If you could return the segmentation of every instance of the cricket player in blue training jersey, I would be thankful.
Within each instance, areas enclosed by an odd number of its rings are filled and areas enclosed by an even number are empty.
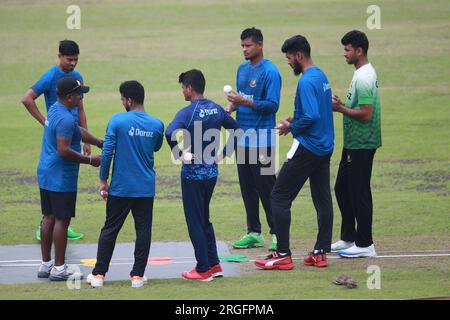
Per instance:
[[[102,287],[109,267],[118,234],[131,209],[135,224],[136,237],[133,268],[130,273],[132,287],[142,287],[147,281],[144,274],[148,262],[151,240],[152,217],[155,187],[154,153],[160,149],[164,138],[164,125],[160,120],[147,113],[144,108],[144,100],[145,94],[143,86],[138,81],[126,81],[120,85],[121,100],[127,112],[115,114],[111,119],[107,127],[102,155],[100,173],[100,193],[107,202],[106,207],[106,220],[100,234],[98,243],[97,260],[95,267],[87,279],[92,287]],[[108,187],[108,181],[111,162],[114,157],[114,163],[111,179],[111,183]]]
[[[268,270],[276,269],[287,270],[294,268],[292,261],[289,241],[291,217],[291,206],[306,181],[309,179],[312,199],[317,212],[318,230],[317,239],[313,251],[304,258],[304,264],[308,266],[327,267],[326,253],[330,252],[333,222],[333,210],[330,186],[330,160],[334,146],[334,133],[331,89],[327,78],[324,72],[313,64],[310,45],[305,37],[298,35],[285,40],[281,50],[285,55],[296,76],[303,74],[298,83],[294,104],[294,116],[283,119],[277,127],[280,135],[292,134],[293,138],[292,146],[287,155],[287,159],[281,169],[271,195],[271,202],[279,248],[265,259],[254,261],[257,267]]]
[[[90,134],[83,128],[78,126],[78,122],[73,116],[72,109],[79,101],[82,95],[89,91],[89,87],[85,87],[76,77],[64,77],[58,81],[56,93],[57,92],[58,99],[49,109],[44,125],[41,154],[37,171],[38,184],[40,189],[41,207],[43,216],[41,224],[41,245],[42,261],[38,273],[38,278],[48,278],[52,281],[64,281],[73,275],[72,279],[81,278],[81,274],[75,275],[65,263],[65,255],[67,243],[67,230],[75,213],[79,167],[80,163],[89,164],[96,167],[100,166],[100,156],[91,157],[81,154],[81,141],[102,147],[103,142]],[[55,249],[55,261],[54,266],[51,258],[52,243]]]
[[[244,56],[247,61],[241,64],[238,69],[236,82],[237,92],[228,93],[228,99],[231,103],[226,110],[230,113],[236,110],[236,119],[239,125],[245,132],[244,137],[238,141],[237,166],[241,192],[245,207],[247,219],[247,233],[239,240],[233,243],[233,247],[238,248],[264,247],[264,243],[259,216],[259,200],[261,200],[265,213],[271,236],[271,243],[268,250],[276,250],[277,244],[270,201],[270,194],[276,181],[275,172],[275,128],[276,114],[280,105],[281,76],[276,66],[270,61],[264,58],[263,51],[263,36],[260,30],[255,28],[248,28],[243,31],[240,38]],[[264,167],[266,172],[262,172]]]
[[[209,205],[218,176],[217,160],[221,157],[216,155],[221,139],[216,137],[213,141],[205,135],[214,131],[220,137],[221,126],[227,129],[238,129],[238,124],[222,107],[207,99],[203,95],[205,88],[205,79],[201,71],[193,69],[183,73],[179,77],[185,100],[192,102],[188,106],[180,110],[166,129],[166,138],[176,158],[181,157],[183,163],[181,173],[181,181],[183,205],[190,238],[194,248],[197,265],[193,270],[182,272],[182,277],[189,280],[211,281],[215,277],[224,276],[218,256],[214,231],[210,218]],[[189,152],[178,152],[176,134],[178,130],[183,130],[185,147],[188,145]],[[231,155],[224,150],[223,154]]]
[[[79,48],[76,42],[69,40],[64,40],[59,42],[59,64],[51,68],[46,72],[42,76],[25,94],[22,98],[22,102],[30,113],[40,124],[44,126],[45,118],[39,110],[35,101],[41,94],[44,94],[47,114],[50,108],[57,100],[57,84],[59,79],[66,77],[74,77],[83,83],[83,76],[74,69],[78,62],[79,52]],[[78,122],[79,126],[87,130],[87,124],[86,115],[84,110],[83,99],[80,100],[75,107],[71,108],[71,112]],[[70,240],[82,239],[83,234],[75,232],[69,226],[67,235]],[[90,145],[85,143],[83,146],[83,153],[89,156],[91,152]],[[36,235],[37,239],[41,241],[40,232],[39,226]]]

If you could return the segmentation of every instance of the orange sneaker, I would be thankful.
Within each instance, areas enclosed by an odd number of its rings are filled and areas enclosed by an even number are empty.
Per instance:
[[[322,251],[315,254],[312,252],[311,252],[306,256],[304,258],[304,265],[309,266],[314,266],[319,268],[323,267],[327,267],[327,262],[326,255],[327,254]]]
[[[98,275],[89,274],[86,279],[87,283],[91,285],[91,287],[95,288],[99,287],[103,287],[105,276],[103,275],[98,274]]]
[[[220,264],[218,264],[216,265],[211,267],[209,271],[212,274],[213,278],[222,277],[223,277],[223,270]]]
[[[142,287],[143,285],[147,283],[148,280],[147,279],[144,275],[143,277],[138,276],[135,276],[131,277],[131,287],[136,288]]]
[[[197,272],[195,268],[190,271],[185,271],[182,273],[182,277],[188,280],[195,280],[208,282],[213,280],[213,277],[211,272],[209,271],[201,273]]]

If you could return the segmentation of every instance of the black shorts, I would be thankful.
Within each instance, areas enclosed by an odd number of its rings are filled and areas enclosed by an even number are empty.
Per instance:
[[[58,219],[69,219],[75,217],[75,212],[77,192],[55,192],[43,189],[40,189],[41,207],[43,215],[54,215]]]

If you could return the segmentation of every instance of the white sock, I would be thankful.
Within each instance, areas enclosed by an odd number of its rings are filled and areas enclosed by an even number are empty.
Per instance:
[[[51,261],[42,261],[41,263],[47,267],[52,267],[53,265],[53,260],[49,260]]]
[[[65,268],[65,264],[64,264],[60,266],[55,266],[55,269],[58,271],[63,271]]]
[[[260,236],[262,234],[260,233],[252,232],[250,233],[256,236]]]

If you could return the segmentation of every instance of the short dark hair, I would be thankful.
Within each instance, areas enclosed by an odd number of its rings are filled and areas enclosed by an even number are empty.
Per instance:
[[[310,57],[311,55],[311,48],[309,43],[305,37],[301,35],[296,35],[286,40],[282,46],[281,51],[286,54],[287,53],[294,53],[299,52],[303,53],[306,57]]]
[[[144,103],[145,93],[144,87],[137,81],[133,80],[129,81],[126,81],[121,84],[119,90],[123,97],[131,99],[134,102],[138,104],[142,104]]]
[[[353,48],[361,48],[363,51],[364,55],[367,55],[367,53],[369,46],[369,42],[367,36],[362,32],[357,30],[353,30],[344,35],[344,36],[341,40],[342,45],[346,46],[346,45],[350,44]]]
[[[78,44],[74,41],[70,40],[63,40],[59,42],[59,53],[60,53],[67,56],[70,55],[74,55],[79,54],[79,48]]]
[[[261,30],[254,27],[250,28],[248,28],[242,31],[240,38],[242,40],[249,38],[251,38],[254,43],[261,42],[263,42],[263,36]]]
[[[203,74],[200,70],[195,69],[191,69],[191,70],[184,72],[179,75],[179,83],[180,83],[186,86],[189,85],[198,93],[203,94],[205,89],[206,83],[205,78]]]

